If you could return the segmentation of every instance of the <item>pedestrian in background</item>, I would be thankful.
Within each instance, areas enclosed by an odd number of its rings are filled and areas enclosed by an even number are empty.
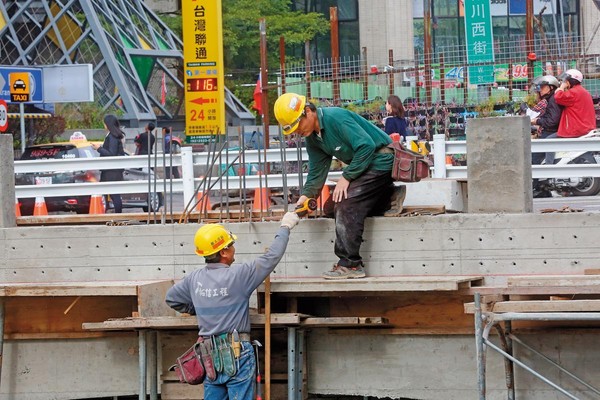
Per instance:
[[[153,133],[155,127],[154,123],[150,122],[145,126],[145,131],[139,134],[135,137],[134,142],[136,145],[136,155],[148,155],[153,153],[153,150],[156,139]]]
[[[170,155],[176,153],[176,148],[179,149],[179,143],[173,140],[172,131],[172,127],[162,127],[162,133],[164,140],[164,153]],[[165,166],[165,178],[171,178],[171,176],[176,179],[181,178],[178,166]]]
[[[101,157],[114,156],[121,156],[125,155],[123,144],[123,139],[125,138],[125,134],[120,127],[119,122],[116,116],[111,114],[109,114],[104,117],[104,126],[108,131],[103,142],[102,147],[92,142],[92,147],[99,153]],[[100,181],[103,182],[122,181],[124,169],[111,169],[109,170],[102,170]],[[111,194],[110,196],[114,207],[115,213],[122,213],[122,200],[120,194]]]
[[[222,371],[217,371],[214,380],[207,377],[204,382],[204,400],[223,400],[227,399],[254,400],[256,360],[250,337],[249,299],[254,291],[275,268],[283,256],[287,246],[290,232],[300,220],[295,212],[289,212],[282,218],[280,227],[271,245],[263,255],[250,262],[234,264],[236,250],[234,245],[237,237],[219,224],[207,224],[198,229],[194,238],[196,254],[205,258],[206,266],[193,271],[169,290],[166,295],[166,303],[176,311],[197,316],[200,336],[205,340],[218,341],[223,335],[234,338],[237,334],[241,342],[241,352],[234,365],[224,366]],[[223,345],[228,347],[231,343],[228,339]]]
[[[336,237],[334,251],[339,260],[335,263],[332,270],[324,273],[322,278],[333,279],[362,278],[366,276],[363,261],[360,255],[365,218],[371,216],[396,216],[401,214],[406,190],[404,185],[395,188],[391,174],[394,158],[393,150],[387,147],[392,141],[388,135],[365,119],[353,112],[337,107],[318,108],[306,100],[305,96],[287,92],[280,96],[274,104],[275,116],[286,135],[296,132],[305,139],[309,160],[309,169],[307,179],[297,204],[301,205],[309,198],[318,198],[328,175],[333,157],[346,164],[331,196],[324,206],[324,214],[334,216]]]
[[[385,107],[389,116],[384,119],[384,131],[389,135],[396,133],[400,135],[402,143],[406,141],[407,131],[407,121],[405,117],[405,111],[402,102],[399,97],[395,95],[392,95],[388,97]]]

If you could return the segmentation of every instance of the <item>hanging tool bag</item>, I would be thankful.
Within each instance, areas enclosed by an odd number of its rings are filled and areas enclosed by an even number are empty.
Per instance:
[[[176,363],[169,368],[169,371],[174,371],[176,372],[181,383],[187,383],[191,385],[198,385],[204,382],[206,372],[202,360],[202,355],[200,349],[203,339],[201,336],[198,340],[190,349],[188,349],[184,354],[177,358]]]
[[[398,142],[393,142],[387,146],[392,149],[394,153],[394,160],[392,170],[392,177],[395,181],[410,182],[417,182],[424,178],[429,177],[430,169],[430,162],[423,155],[406,149]]]

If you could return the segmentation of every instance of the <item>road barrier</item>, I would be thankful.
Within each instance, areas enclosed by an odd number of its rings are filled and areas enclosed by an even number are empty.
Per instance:
[[[181,154],[172,154],[172,164],[169,156],[164,160],[161,153],[151,160],[156,168],[161,168],[170,166],[182,168],[182,179],[157,179],[155,183],[157,191],[183,193],[185,204],[195,196],[198,185],[203,184],[203,190],[225,190],[232,191],[249,189],[301,187],[306,177],[306,172],[290,172],[290,170],[303,171],[303,165],[308,159],[306,149],[295,148],[239,151],[225,149],[220,151],[193,153],[190,147],[184,147]],[[16,198],[24,198],[81,195],[91,195],[135,193],[146,193],[148,189],[148,180],[132,181],[58,184],[20,185],[15,187]],[[83,159],[38,160],[14,161],[15,174],[86,170],[147,168],[148,162],[147,156],[131,156],[129,157],[102,157]],[[446,155],[467,154],[466,141],[446,141],[444,135],[434,135],[432,146],[434,165],[432,169],[432,178],[467,180],[467,167],[446,165]],[[532,174],[534,178],[558,178],[600,176],[600,164],[589,164],[587,165],[532,165]],[[600,151],[600,139],[552,139],[532,140],[532,152]],[[219,169],[222,173],[205,178],[194,176],[194,167],[210,170]],[[341,175],[341,171],[331,171],[328,177],[328,183],[333,184]],[[274,171],[277,165],[277,173],[245,175],[245,171],[256,170]]]

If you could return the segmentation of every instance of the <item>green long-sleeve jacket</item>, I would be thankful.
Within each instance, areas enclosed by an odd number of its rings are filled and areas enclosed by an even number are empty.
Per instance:
[[[393,153],[377,153],[376,151],[390,144],[391,140],[387,134],[360,116],[350,111],[340,108],[317,108],[317,115],[321,130],[318,135],[316,132],[306,138],[306,145],[309,158],[309,173],[302,194],[308,197],[317,197],[326,179],[333,156],[348,165],[343,171],[343,175],[347,180],[352,181],[368,170],[391,171],[393,163]]]

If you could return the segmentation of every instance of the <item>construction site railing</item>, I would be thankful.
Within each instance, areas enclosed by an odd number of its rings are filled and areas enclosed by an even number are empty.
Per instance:
[[[446,155],[454,155],[458,154],[467,155],[467,143],[465,140],[459,141],[446,141],[445,135],[433,135],[434,139],[433,141],[434,167],[432,175],[435,178],[445,178],[465,180],[468,179],[466,166],[458,166],[446,165]],[[573,139],[532,139],[531,144],[531,152],[536,153],[555,152],[559,153],[566,152],[591,151],[596,152],[600,152],[600,138]],[[552,165],[532,165],[532,178],[539,178],[600,177],[600,164],[575,164],[561,165],[556,164]]]
[[[232,190],[283,187],[300,187],[306,178],[306,172],[284,172],[261,175],[246,175],[242,177],[234,175],[200,177],[194,175],[194,168],[208,166],[210,162],[211,153],[192,153],[191,148],[184,147],[181,154],[172,155],[172,166],[182,168],[182,179],[156,179],[156,187],[159,191],[166,184],[169,190],[175,193],[183,193],[185,203],[194,197],[196,187],[204,182],[204,187],[211,187],[215,190]],[[131,181],[31,185],[16,185],[15,190],[17,198],[45,197],[75,195],[143,193],[148,189],[148,180]],[[15,174],[87,170],[147,168],[147,156],[132,156],[130,157],[103,157],[83,159],[38,160],[14,161]],[[284,150],[279,149],[232,151],[221,153],[216,164],[226,169],[236,165],[287,163],[296,163],[308,160],[306,149],[288,148]],[[467,166],[458,166],[446,165],[446,155],[467,154],[466,141],[446,141],[444,135],[434,135],[432,150],[434,162],[432,177],[467,180]],[[532,178],[600,177],[600,164],[571,165],[532,165]],[[532,152],[600,151],[600,139],[544,139],[532,141]],[[167,159],[164,163],[162,155],[158,154],[154,165],[159,168],[171,166],[171,161]],[[332,183],[341,176],[341,171],[331,171],[327,179]],[[220,180],[225,186],[219,184]]]

